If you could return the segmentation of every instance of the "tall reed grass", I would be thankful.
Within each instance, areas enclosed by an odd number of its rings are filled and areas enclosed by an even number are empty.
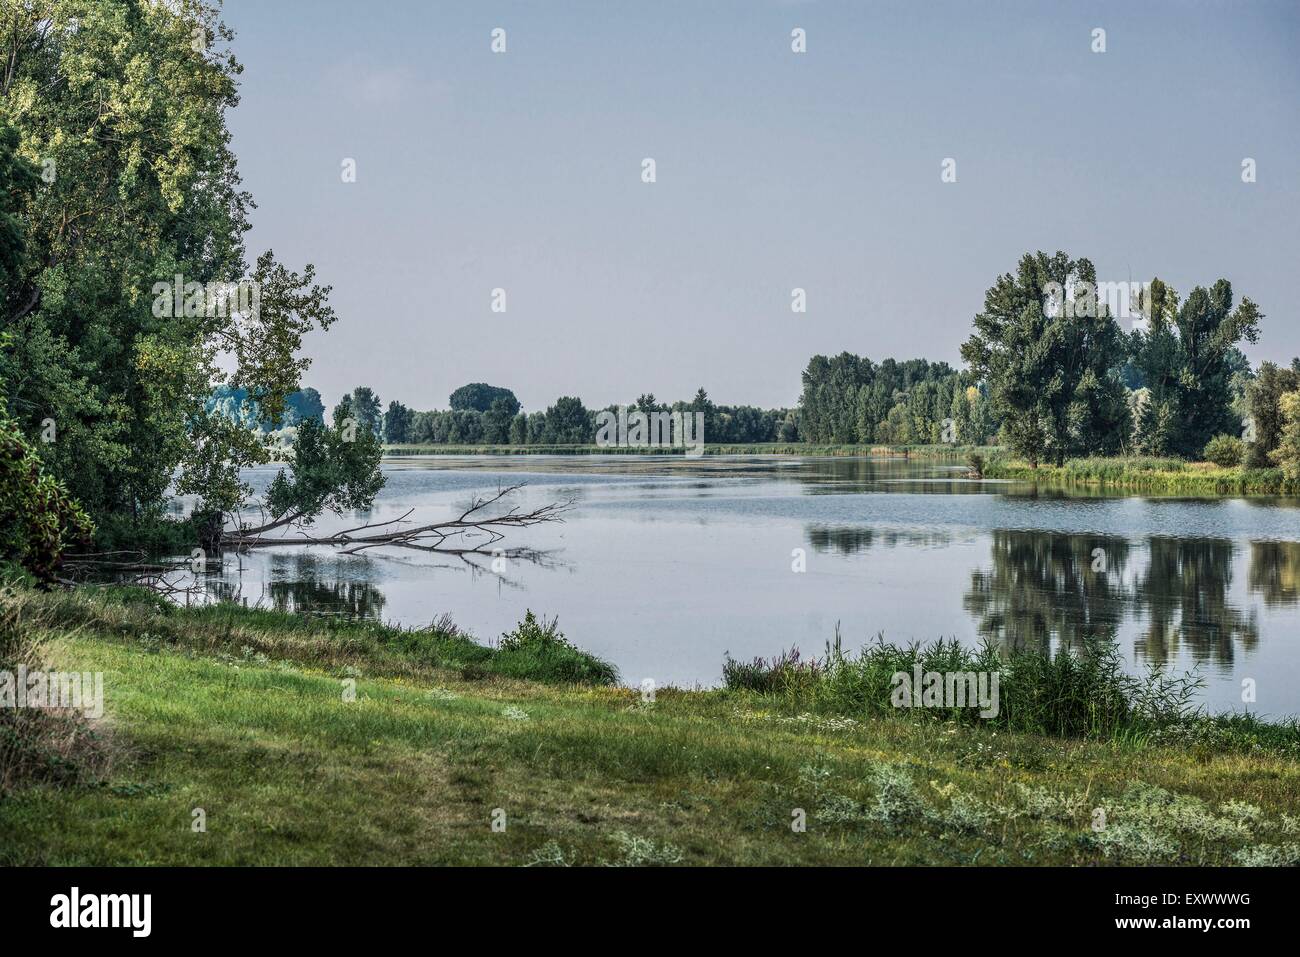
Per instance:
[[[1065,648],[1050,654],[1030,651],[999,652],[990,642],[974,650],[953,639],[898,645],[878,639],[855,655],[844,653],[838,629],[822,658],[804,658],[796,648],[769,659],[758,658],[745,662],[726,657],[723,674],[725,688],[762,695],[778,707],[865,717],[895,715],[973,723],[982,722],[1010,731],[1065,737],[1109,738],[1148,733],[1186,721],[1198,713],[1194,701],[1204,682],[1196,675],[1171,676],[1154,669],[1139,677],[1125,671],[1123,659],[1113,644],[1094,639],[1077,652]],[[997,715],[982,719],[979,707],[895,707],[896,673],[911,675],[918,664],[923,672],[956,673],[999,673]]]

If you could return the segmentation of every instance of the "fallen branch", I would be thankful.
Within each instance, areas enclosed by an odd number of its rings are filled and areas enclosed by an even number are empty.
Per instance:
[[[549,503],[527,512],[520,511],[517,505],[492,512],[491,507],[524,486],[517,484],[498,489],[495,494],[475,497],[461,514],[450,520],[410,526],[404,525],[415,509],[410,509],[398,518],[382,522],[369,523],[323,535],[311,535],[301,522],[301,516],[282,516],[255,527],[239,526],[222,532],[221,547],[241,551],[265,547],[319,545],[337,548],[343,555],[355,555],[374,548],[394,547],[459,556],[485,555],[534,561],[544,553],[528,548],[497,549],[496,545],[505,539],[507,530],[563,520],[563,514],[573,506],[573,500]],[[299,528],[298,534],[272,535],[268,533],[289,528]],[[481,542],[471,541],[480,534],[486,539]]]

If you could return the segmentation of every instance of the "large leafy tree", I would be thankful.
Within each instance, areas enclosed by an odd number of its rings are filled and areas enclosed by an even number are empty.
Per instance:
[[[456,389],[449,397],[449,408],[454,411],[469,411],[488,412],[497,399],[505,400],[511,416],[517,414],[521,405],[512,390],[483,383],[470,383]]]
[[[1125,391],[1118,372],[1125,355],[1125,338],[1104,304],[1097,301],[1095,268],[1088,259],[1074,259],[1059,251],[1051,256],[1041,252],[1022,256],[1016,274],[1004,274],[986,293],[984,310],[974,318],[975,331],[960,351],[975,375],[986,381],[995,414],[1002,416],[1004,441],[1036,467],[1042,459],[1061,464],[1068,454],[1112,451],[1117,438],[1127,432],[1128,410]]]
[[[346,405],[359,427],[371,432],[378,436],[382,434],[382,425],[383,417],[381,399],[370,387],[358,386],[342,401],[339,407]]]
[[[1247,464],[1252,467],[1267,467],[1274,463],[1272,454],[1279,446],[1286,425],[1282,402],[1286,395],[1300,390],[1300,358],[1296,358],[1288,369],[1267,361],[1262,363],[1257,376],[1247,387],[1247,405],[1253,428],[1247,431]]]
[[[241,188],[225,115],[237,103],[236,80],[241,68],[227,48],[232,35],[220,21],[217,8],[201,0],[29,0],[0,6],[0,123],[17,131],[17,152],[41,172],[40,183],[19,193],[18,219],[23,225],[23,254],[15,265],[5,261],[7,293],[1,322],[12,335],[0,355],[0,377],[8,382],[8,409],[29,436],[53,419],[58,440],[39,445],[48,467],[94,513],[144,514],[158,509],[174,475],[180,491],[196,491],[211,510],[233,509],[248,493],[237,472],[270,456],[261,435],[204,406],[215,385],[244,389],[265,415],[277,421],[307,362],[298,355],[304,334],[333,323],[327,288],[315,284],[312,266],[294,273],[265,252],[249,270],[243,242],[253,201]],[[241,308],[200,297],[200,308],[160,308],[157,287],[176,278],[199,285],[244,283],[261,294]]]
[[[593,417],[583,404],[580,398],[564,396],[557,399],[554,405],[547,409],[545,415],[545,431],[543,439],[546,443],[565,444],[589,444],[595,441],[595,431]]]
[[[1234,309],[1232,285],[1225,279],[1219,280],[1208,290],[1198,285],[1181,305],[1175,290],[1157,278],[1150,286],[1150,312],[1146,329],[1136,329],[1130,338],[1131,358],[1150,394],[1144,406],[1137,431],[1142,450],[1154,454],[1170,453],[1190,457],[1198,455],[1213,435],[1236,432],[1242,427],[1240,418],[1233,408],[1233,377],[1244,361],[1237,344],[1257,341],[1259,321],[1264,317],[1255,304],[1245,296]]]

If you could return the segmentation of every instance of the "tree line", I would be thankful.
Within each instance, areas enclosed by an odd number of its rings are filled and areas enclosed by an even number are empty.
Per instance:
[[[618,405],[607,406],[605,410],[587,408],[579,397],[562,396],[544,410],[524,412],[512,389],[474,382],[458,388],[449,398],[449,409],[417,411],[394,399],[384,408],[377,393],[369,387],[358,387],[341,399],[339,405],[362,426],[390,444],[509,445],[592,445],[596,439],[598,413],[606,410],[617,413]],[[691,400],[662,403],[651,393],[643,393],[624,407],[630,411],[704,413],[704,440],[716,444],[737,444],[798,441],[798,421],[795,409],[763,409],[747,405],[733,406],[715,404],[702,387]]]
[[[985,444],[993,440],[1000,425],[983,384],[971,373],[954,371],[947,363],[915,359],[900,361],[889,357],[878,362],[845,352],[835,357],[813,356],[802,376],[799,429],[801,440],[821,444],[929,444],[936,443]]]
[[[1015,272],[1001,275],[986,292],[983,310],[975,316],[972,334],[960,348],[966,370],[923,359],[874,361],[845,352],[835,357],[813,356],[802,376],[800,437],[815,443],[999,443],[1036,467],[1043,461],[1059,465],[1071,457],[1138,454],[1212,460],[1219,464],[1283,468],[1291,478],[1300,477],[1300,358],[1287,367],[1265,362],[1254,370],[1239,346],[1257,342],[1263,313],[1247,296],[1237,301],[1228,279],[1195,288],[1184,298],[1158,277],[1147,284],[1139,308],[1141,321],[1126,333],[1099,292],[1095,268],[1088,259],[1039,252],[1022,256]]]

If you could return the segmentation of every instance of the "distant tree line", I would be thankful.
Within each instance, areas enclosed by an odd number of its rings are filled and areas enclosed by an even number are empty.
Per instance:
[[[1022,256],[1015,273],[1003,274],[988,290],[970,338],[960,347],[968,369],[922,359],[876,361],[846,352],[833,357],[813,356],[802,375],[802,394],[795,410],[717,405],[701,387],[692,399],[661,404],[652,393],[641,394],[625,408],[646,413],[703,413],[705,441],[712,444],[784,443],[841,444],[1002,444],[1035,466],[1042,462],[1063,463],[1067,457],[1133,454],[1209,459],[1219,464],[1283,468],[1291,478],[1300,478],[1300,358],[1286,368],[1266,361],[1254,371],[1239,345],[1257,341],[1262,313],[1248,297],[1236,302],[1228,280],[1193,289],[1185,300],[1158,278],[1145,285],[1141,322],[1126,334],[1097,292],[1096,272],[1090,260],[1040,252]],[[562,396],[546,409],[525,413],[512,390],[479,382],[455,389],[446,410],[416,411],[395,400],[384,410],[377,394],[367,386],[354,389],[335,407],[376,437],[390,443],[473,445],[589,445],[595,443],[597,413],[574,396]],[[307,388],[289,396],[280,425],[268,425],[246,391],[224,387],[213,394],[208,406],[265,431],[306,418],[324,419],[319,394]]]
[[[378,398],[369,388],[359,387],[345,399],[359,424],[373,429],[389,443],[472,445],[506,444],[519,445],[593,444],[597,433],[596,416],[601,410],[587,408],[579,397],[562,396],[546,409],[525,413],[512,390],[483,383],[471,383],[451,393],[448,410],[415,411],[398,401],[391,401],[381,417]],[[652,393],[644,393],[625,407],[644,412],[701,412],[705,415],[704,441],[716,444],[798,441],[798,420],[796,410],[717,405],[701,387],[692,400],[661,404]],[[608,411],[618,412],[618,405],[609,405]]]
[[[944,442],[979,445],[993,440],[999,424],[984,388],[973,374],[955,371],[946,363],[915,359],[900,361],[889,357],[878,362],[845,352],[835,357],[813,356],[804,372],[799,435],[806,442],[822,444],[928,444]]]

